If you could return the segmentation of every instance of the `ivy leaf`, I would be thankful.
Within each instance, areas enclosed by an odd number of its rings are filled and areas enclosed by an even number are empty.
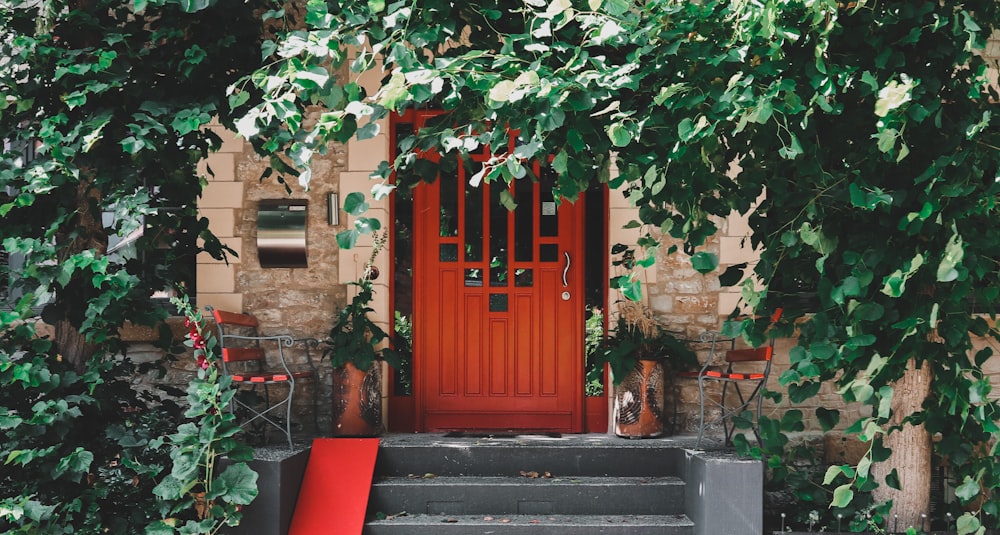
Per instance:
[[[967,503],[974,498],[980,493],[980,486],[977,481],[976,481],[967,475],[964,479],[962,484],[957,487],[954,494],[964,503]]]
[[[340,249],[352,249],[356,244],[360,236],[360,232],[355,229],[350,229],[340,232],[336,236],[336,240]]]
[[[357,192],[351,192],[345,197],[344,206],[344,211],[348,214],[354,216],[358,216],[364,213],[369,209],[369,205],[365,201],[365,197],[363,193]]]
[[[641,301],[642,297],[641,282],[636,278],[628,276],[623,276],[618,278],[618,287],[626,298],[632,301]]]
[[[380,229],[381,227],[381,222],[377,219],[364,217],[360,217],[355,220],[355,228],[362,234],[369,234]]]
[[[504,189],[500,191],[499,202],[509,211],[514,211],[518,206],[514,199],[512,194],[508,189]]]
[[[875,106],[875,115],[879,117],[886,117],[889,112],[901,106],[911,100],[911,91],[917,84],[911,79],[905,75],[901,75],[901,81],[891,80],[879,91]]]
[[[692,267],[701,274],[706,274],[716,269],[718,265],[718,256],[713,253],[703,251],[694,254],[691,258]]]
[[[626,147],[632,140],[632,135],[622,122],[617,122],[609,125],[606,129],[607,134],[612,144],[616,147]]]
[[[886,484],[891,488],[898,490],[902,490],[902,489],[897,470],[894,468],[886,477]]]
[[[745,263],[736,264],[728,267],[719,277],[720,285],[724,287],[734,286],[740,282],[744,276],[745,270],[749,265]]]
[[[959,535],[980,534],[985,532],[985,530],[982,526],[978,518],[971,513],[966,512],[956,520],[956,527]]]
[[[191,13],[203,10],[215,4],[216,0],[181,0],[180,3],[182,10],[187,13]]]
[[[839,410],[835,409],[828,409],[824,407],[819,407],[815,410],[818,421],[820,422],[822,430],[825,432],[835,428],[839,422],[840,416]]]
[[[836,478],[836,477],[842,474],[849,478],[854,478],[856,473],[854,469],[847,465],[831,465],[827,470],[824,476],[822,485],[830,485]]]
[[[844,508],[853,500],[854,494],[850,483],[839,486],[836,488],[833,495],[833,499],[831,503],[831,507]]]
[[[945,248],[945,252],[937,271],[937,280],[940,282],[950,282],[956,280],[959,274],[955,267],[962,262],[964,255],[964,250],[962,237],[958,233],[957,228],[953,227],[953,234]]]

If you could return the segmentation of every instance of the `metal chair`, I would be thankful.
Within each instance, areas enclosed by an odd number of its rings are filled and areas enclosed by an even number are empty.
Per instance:
[[[723,426],[725,445],[731,445],[736,426],[731,418],[754,406],[755,418],[752,424],[752,429],[759,443],[759,420],[761,415],[763,398],[761,392],[766,384],[770,373],[774,344],[773,335],[767,345],[756,348],[736,349],[736,338],[722,338],[718,332],[705,332],[699,342],[711,344],[709,357],[699,371],[679,372],[678,377],[698,380],[699,393],[699,433],[696,447],[700,447],[706,429],[719,423]],[[718,400],[708,395],[711,383],[722,383],[721,395]],[[706,422],[707,411],[718,408],[718,414]],[[772,323],[777,322],[783,310],[778,309],[772,317]],[[728,346],[724,351],[719,345]]]
[[[263,409],[259,403],[241,400],[235,395],[229,409],[235,412],[237,405],[249,412],[249,416],[239,424],[244,428],[254,422],[260,420],[269,424],[285,434],[290,450],[292,446],[291,427],[292,402],[296,391],[296,384],[302,381],[312,381],[318,384],[318,375],[311,358],[310,349],[318,347],[319,341],[312,338],[296,339],[287,335],[261,336],[258,331],[259,323],[252,315],[217,310],[210,306],[205,306],[217,323],[221,353],[223,373],[230,376],[238,388],[249,388],[255,395],[259,387],[263,389]],[[289,365],[285,356],[285,349],[301,344],[305,351],[307,369],[293,370]],[[271,399],[271,385],[287,385],[287,394]],[[276,361],[274,366],[269,365],[265,348],[275,347]],[[316,397],[314,392],[313,397],[314,429],[318,430],[316,415]],[[284,408],[284,423],[278,414]]]

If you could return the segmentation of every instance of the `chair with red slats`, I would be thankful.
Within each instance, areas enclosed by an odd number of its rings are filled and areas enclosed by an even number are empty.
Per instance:
[[[699,371],[679,372],[678,377],[698,380],[700,417],[697,448],[701,443],[706,429],[720,423],[723,427],[725,444],[730,446],[736,427],[731,417],[739,415],[752,406],[755,410],[755,418],[752,424],[752,429],[759,442],[759,420],[761,415],[763,398],[761,392],[766,384],[770,373],[774,344],[773,335],[767,345],[755,348],[736,348],[736,338],[721,338],[719,333],[707,332],[702,335],[700,342],[711,344],[709,356]],[[717,399],[709,395],[710,385],[714,382],[722,384],[721,396]],[[783,311],[779,309],[771,317],[772,323],[778,322]],[[707,421],[707,410],[718,409],[719,413]],[[722,349],[720,345],[729,347]]]
[[[217,324],[223,373],[230,376],[237,387],[248,388],[256,395],[259,389],[263,390],[262,404],[242,400],[235,395],[229,409],[235,411],[237,406],[248,411],[249,416],[240,423],[241,428],[259,420],[271,425],[285,434],[290,448],[292,448],[291,415],[293,398],[296,392],[296,385],[304,380],[318,383],[318,374],[313,364],[310,349],[318,347],[319,341],[313,338],[297,339],[287,335],[261,336],[258,331],[259,323],[255,317],[247,314],[219,310],[206,306]],[[297,345],[303,346],[306,360],[305,369],[291,368],[284,351]],[[279,392],[272,401],[272,384],[287,387],[287,393],[283,395]],[[316,397],[314,392],[313,397],[314,430],[318,430],[316,419]],[[268,353],[272,355],[273,365],[269,364]],[[284,410],[283,423],[279,415]]]

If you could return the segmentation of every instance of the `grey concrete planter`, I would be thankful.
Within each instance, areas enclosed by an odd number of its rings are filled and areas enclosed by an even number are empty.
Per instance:
[[[292,519],[300,487],[310,452],[309,448],[291,451],[286,448],[261,448],[256,451],[255,459],[247,464],[258,474],[258,496],[250,505],[243,508],[243,520],[239,526],[227,529],[226,533],[233,535],[286,535]]]
[[[772,535],[814,535],[821,532],[817,531],[807,532],[799,531],[774,531]],[[928,532],[924,532],[925,535],[958,535],[958,531],[942,530],[933,530]],[[842,532],[824,531],[824,535],[875,535],[875,532],[862,532],[857,534],[846,532]],[[1000,531],[996,530],[987,530],[985,535],[1000,535]],[[905,535],[905,531],[901,532],[884,532],[884,535]]]

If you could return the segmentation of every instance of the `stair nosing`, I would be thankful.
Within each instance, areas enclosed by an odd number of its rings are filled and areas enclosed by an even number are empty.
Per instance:
[[[558,485],[562,484],[576,486],[597,484],[602,486],[663,485],[685,486],[685,482],[681,478],[674,476],[652,476],[648,477],[630,476],[563,476],[541,477],[510,476],[446,475],[434,475],[433,477],[383,476],[373,481],[373,486],[420,485],[445,485],[490,486],[549,485]]]

